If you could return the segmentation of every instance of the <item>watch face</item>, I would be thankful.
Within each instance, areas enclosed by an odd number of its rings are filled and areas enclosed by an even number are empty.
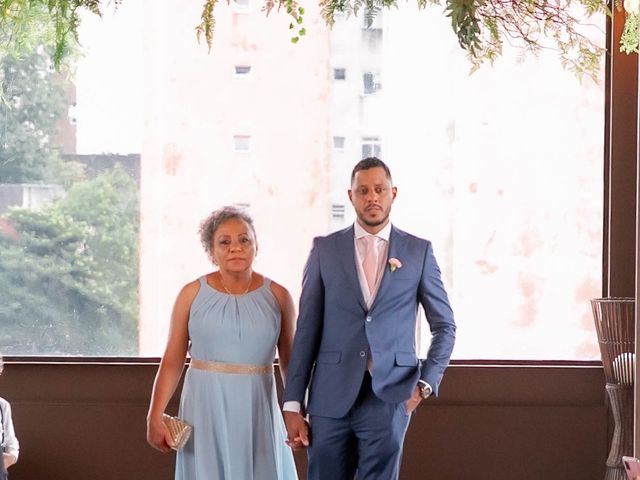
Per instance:
[[[429,387],[425,387],[420,389],[420,396],[424,399],[428,398],[432,392],[431,388]]]

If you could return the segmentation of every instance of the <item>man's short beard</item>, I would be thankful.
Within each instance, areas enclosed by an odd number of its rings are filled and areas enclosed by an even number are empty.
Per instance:
[[[385,216],[379,220],[375,221],[368,221],[364,218],[360,216],[360,220],[363,222],[362,223],[370,227],[376,227],[380,225],[385,223],[388,219],[390,215]]]

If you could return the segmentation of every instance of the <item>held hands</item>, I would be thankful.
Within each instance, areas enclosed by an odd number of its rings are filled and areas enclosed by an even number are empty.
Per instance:
[[[417,407],[421,402],[422,400],[419,387],[416,387],[413,393],[411,398],[408,399],[405,403],[405,407],[408,414],[411,414]]]
[[[172,437],[167,427],[160,416],[160,418],[148,419],[147,424],[147,442],[154,448],[164,453],[169,452],[174,445]]]
[[[284,411],[284,418],[287,431],[287,437],[286,444],[293,449],[296,450],[309,446],[309,428],[308,424],[302,415],[298,412]]]

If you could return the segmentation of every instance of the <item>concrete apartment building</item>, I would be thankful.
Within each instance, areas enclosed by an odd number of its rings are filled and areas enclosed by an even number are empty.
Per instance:
[[[297,46],[290,42],[287,19],[282,12],[265,21],[260,3],[251,1],[217,6],[214,45],[210,53],[204,45],[197,46],[193,27],[199,18],[198,3],[186,9],[183,2],[175,1],[152,5],[156,21],[144,27],[144,129],[142,151],[140,294],[140,355],[157,355],[166,338],[167,324],[173,301],[180,286],[211,269],[197,237],[198,223],[213,209],[229,204],[248,207],[255,220],[259,246],[256,269],[296,292],[312,235],[325,233],[328,227],[329,122],[328,33],[310,7],[306,17],[307,36]]]
[[[524,58],[507,45],[502,59],[473,73],[444,16],[433,8],[421,11],[411,4],[380,14],[369,27],[362,16],[337,16],[332,30],[325,26],[314,3],[304,3],[306,35],[296,45],[290,42],[289,20],[283,12],[274,12],[266,19],[260,2],[249,0],[218,5],[213,49],[197,44],[194,31],[201,7],[175,1],[123,4],[114,16],[95,22],[123,33],[122,50],[104,47],[91,69],[104,77],[117,72],[118,63],[130,72],[120,92],[129,102],[115,112],[118,133],[109,134],[107,125],[88,131],[78,122],[79,154],[103,151],[140,152],[141,199],[140,282],[140,355],[159,355],[164,344],[171,307],[180,286],[211,268],[196,237],[199,220],[224,203],[247,206],[255,218],[259,244],[256,268],[299,295],[301,272],[313,237],[349,225],[355,217],[346,195],[351,168],[362,156],[381,155],[391,167],[399,192],[393,215],[395,225],[432,240],[462,331],[455,350],[459,358],[495,357],[496,350],[509,358],[546,355],[556,358],[595,358],[597,354],[588,299],[599,295],[601,184],[603,86],[584,78],[581,82],[560,66],[554,51]],[[79,68],[78,111],[90,86],[101,80]],[[505,337],[485,336],[486,325],[473,319],[487,316]],[[113,149],[99,142],[106,138],[120,146]],[[101,112],[113,107],[106,101],[97,111]],[[132,147],[122,144],[129,137]]]

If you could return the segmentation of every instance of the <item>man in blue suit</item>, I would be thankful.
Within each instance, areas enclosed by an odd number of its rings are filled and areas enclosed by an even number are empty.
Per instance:
[[[348,194],[357,214],[357,221],[347,229],[315,239],[304,272],[297,327],[284,394],[284,415],[291,448],[308,447],[308,480],[352,480],[357,473],[358,480],[393,480],[398,478],[403,441],[412,412],[422,400],[437,392],[454,345],[456,326],[430,242],[408,234],[390,225],[389,216],[397,192],[387,165],[377,158],[366,158],[354,167]],[[423,306],[432,335],[431,343],[426,360],[417,359],[415,336],[418,305]],[[305,414],[309,414],[309,425],[305,420]]]

